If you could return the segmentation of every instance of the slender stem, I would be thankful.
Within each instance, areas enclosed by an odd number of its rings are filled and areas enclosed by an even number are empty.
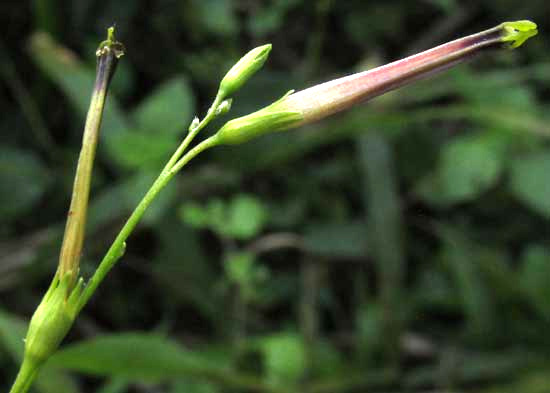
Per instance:
[[[218,143],[215,135],[203,141],[192,149],[179,160],[170,166],[168,165],[161,173],[130,216],[110,247],[102,261],[82,293],[78,307],[78,312],[84,307],[107,274],[124,253],[125,246],[125,242],[132,232],[150,205],[158,194],[168,183],[181,168],[187,164],[190,160],[203,151],[214,146]],[[171,158],[171,162],[176,160],[172,160],[176,155]]]
[[[36,363],[32,363],[25,359],[22,364],[20,368],[14,383],[13,384],[10,393],[23,393],[27,392],[31,385],[34,381],[36,377],[38,370],[38,366]]]
[[[172,156],[162,171],[166,171],[172,168],[172,167],[177,161],[181,156],[198,133],[201,130],[216,116],[216,110],[223,100],[223,96],[218,93],[214,101],[208,111],[204,119],[195,127],[190,129],[187,135],[183,141]]]

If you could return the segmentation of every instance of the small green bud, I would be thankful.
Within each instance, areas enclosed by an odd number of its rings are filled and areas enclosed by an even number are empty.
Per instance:
[[[188,129],[190,131],[194,130],[200,123],[199,117],[195,116]]]
[[[66,274],[60,281],[59,274],[56,274],[51,285],[31,319],[28,331],[25,340],[25,359],[30,362],[36,364],[41,364],[47,360],[56,350],[72,325],[78,313],[78,301],[82,290],[83,280],[79,280],[75,287],[71,291],[72,283],[71,274]]]
[[[215,115],[218,116],[227,114],[230,110],[232,105],[232,101],[233,101],[230,97],[229,99],[225,99],[216,109],[216,111]]]
[[[236,63],[227,73],[220,83],[219,92],[222,98],[228,97],[234,93],[257,71],[261,68],[267,59],[272,47],[270,43],[251,50]]]

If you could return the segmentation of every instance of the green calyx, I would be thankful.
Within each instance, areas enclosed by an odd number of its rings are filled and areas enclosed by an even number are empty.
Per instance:
[[[535,23],[528,20],[522,20],[518,21],[510,22],[505,22],[500,25],[503,30],[503,34],[500,41],[507,43],[510,48],[516,48],[520,46],[528,39],[538,34],[537,26]]]
[[[228,121],[215,135],[218,144],[239,144],[267,133],[281,131],[288,129],[298,124],[303,118],[302,112],[287,109],[283,103],[285,98],[294,91],[290,91],[278,100],[270,105],[248,115]]]
[[[99,57],[108,53],[112,52],[117,59],[123,56],[125,52],[125,48],[123,44],[115,39],[115,28],[116,27],[112,26],[107,29],[107,39],[100,43],[96,52],[96,56]]]
[[[78,307],[79,299],[82,291],[83,281],[81,278],[73,288],[71,274],[66,274],[60,279],[58,274],[56,274],[47,292],[32,317],[25,340],[25,359],[30,362],[39,365],[46,361],[57,349],[73,323],[78,313]]]

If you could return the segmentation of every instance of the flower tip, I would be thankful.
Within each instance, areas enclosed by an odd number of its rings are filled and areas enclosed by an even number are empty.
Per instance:
[[[115,26],[113,25],[107,29],[107,39],[100,43],[96,52],[96,56],[99,57],[108,53],[112,51],[117,59],[121,57],[125,54],[125,49],[124,45],[120,42],[116,40],[115,35]]]
[[[258,50],[257,59],[260,60],[264,58],[267,58],[267,56],[270,52],[272,48],[272,44],[270,43],[269,43],[256,48]]]
[[[528,39],[538,34],[538,32],[536,23],[528,20],[522,20],[518,21],[510,22],[505,22],[500,25],[503,29],[503,34],[501,40],[509,45],[509,48],[516,48],[520,46]]]
[[[229,70],[220,83],[219,96],[222,99],[231,95],[235,92],[256,72],[263,66],[267,59],[272,47],[272,44],[266,44],[255,48],[250,51],[244,56]]]
[[[115,33],[115,26],[113,25],[107,29],[108,33],[107,40],[112,42],[116,41],[115,38],[114,31]]]

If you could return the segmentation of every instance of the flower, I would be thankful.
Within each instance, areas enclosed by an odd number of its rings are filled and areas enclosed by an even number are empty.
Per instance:
[[[537,34],[536,23],[525,21],[505,22],[493,28],[443,44],[434,48],[374,69],[354,74],[317,85],[295,93],[288,94],[276,102],[251,114],[229,121],[219,131],[217,135],[219,144],[232,144],[241,143],[265,133],[284,130],[313,122],[407,84],[445,70],[490,48],[499,47],[517,48],[529,38]]]

